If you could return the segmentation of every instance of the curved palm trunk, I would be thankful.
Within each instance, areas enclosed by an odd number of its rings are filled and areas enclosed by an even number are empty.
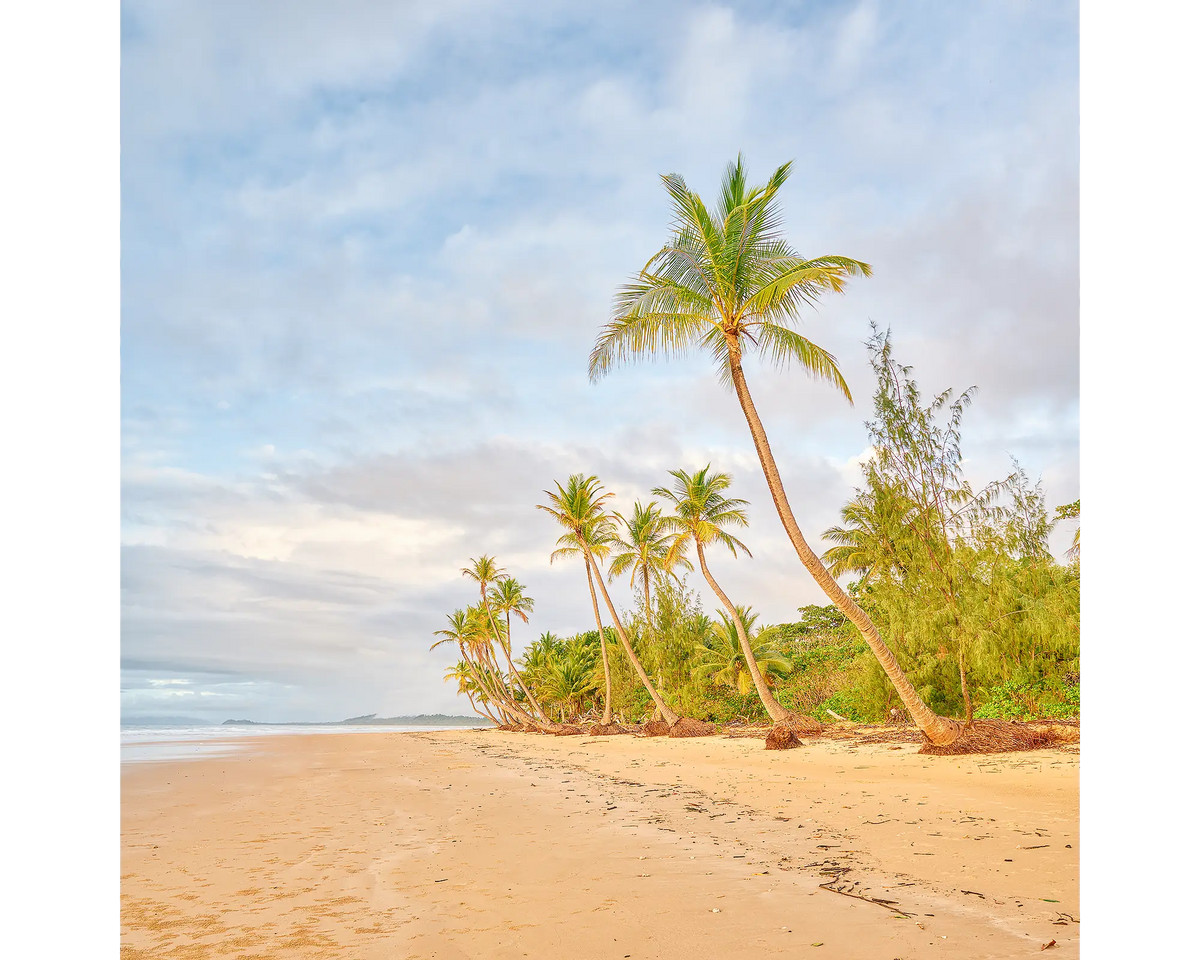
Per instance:
[[[644,593],[644,600],[646,611],[647,638],[653,641],[653,630],[651,622],[652,614],[652,609],[650,599],[649,569],[643,564],[642,569]],[[661,712],[656,705],[655,713],[653,717],[654,720],[663,720]],[[659,686],[663,684],[661,670],[658,671],[658,678]]]
[[[950,744],[962,734],[962,724],[936,714],[923,701],[904,673],[869,617],[849,596],[829,573],[803,537],[788,502],[766,434],[751,397],[740,362],[740,349],[734,340],[730,345],[730,369],[734,387],[748,424],[765,477],[780,519],[802,563],[825,593],[858,630],[876,657],[914,721],[930,741],[937,745]]]
[[[482,718],[490,720],[498,725],[498,721],[490,713],[480,709],[473,696],[470,692],[467,692],[468,699],[474,712]]]
[[[533,700],[520,677],[516,672],[512,662],[507,644],[501,639],[495,619],[487,599],[486,584],[481,583],[481,597],[484,608],[487,614],[493,630],[493,634],[499,642],[509,668],[509,676],[515,676],[521,688],[525,693],[543,723],[548,722],[541,710],[540,705]],[[534,723],[533,717],[528,717],[528,723]],[[522,711],[522,716],[529,716]],[[512,702],[515,704],[515,697]]]
[[[500,670],[488,645],[485,649],[484,665],[489,672],[489,680],[493,674],[496,681],[494,687],[484,687],[491,690],[493,698],[502,713],[506,715],[511,722],[536,725],[534,718],[522,710],[503,685]]]
[[[486,708],[489,700],[495,700],[494,696],[487,686],[483,683],[480,676],[475,669],[465,644],[460,642],[459,645],[462,659],[467,668],[468,672],[481,694],[481,698]],[[498,723],[494,717],[490,717],[493,721]],[[498,703],[496,708],[501,709]]]
[[[605,638],[593,581],[590,555],[585,555],[585,568],[600,640],[600,647],[605,679],[605,686],[604,709],[601,723],[606,726],[612,723],[611,696],[611,679]]]
[[[708,568],[704,555],[703,546],[697,541],[697,556],[704,576],[710,587],[714,591],[733,620],[747,668],[759,697],[772,721],[778,723],[786,721],[790,713],[774,698],[762,676],[740,616],[728,597],[716,582]]]
[[[607,607],[614,622],[615,628],[627,656],[663,718],[669,725],[674,726],[680,718],[664,701],[650,680],[635,653],[604,584],[601,574],[589,550],[586,554],[587,562],[595,568],[596,576]]]
[[[510,677],[515,678],[518,684],[540,720],[544,723],[550,723],[540,704],[526,685],[520,674],[515,668],[512,660],[510,647],[511,641],[511,617],[506,613],[506,629],[507,641],[501,644],[509,669]]]

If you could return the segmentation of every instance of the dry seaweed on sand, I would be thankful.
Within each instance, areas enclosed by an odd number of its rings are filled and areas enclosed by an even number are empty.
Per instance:
[[[772,725],[754,725],[739,723],[727,725],[720,732],[727,738],[763,738],[772,730]]]
[[[643,724],[640,731],[643,736],[651,737],[664,736],[669,735],[670,730],[670,726],[666,721],[660,720],[650,720]]]

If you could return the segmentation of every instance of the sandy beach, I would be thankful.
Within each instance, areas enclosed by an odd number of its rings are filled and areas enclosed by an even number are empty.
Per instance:
[[[1078,753],[1071,748],[981,757],[918,756],[915,745],[814,739],[795,751],[771,752],[750,738],[551,737],[490,730],[263,738],[236,755],[183,762],[128,764],[122,770],[122,958],[282,957],[327,958],[670,958],[971,958],[1043,956],[1073,957],[1079,954]]]

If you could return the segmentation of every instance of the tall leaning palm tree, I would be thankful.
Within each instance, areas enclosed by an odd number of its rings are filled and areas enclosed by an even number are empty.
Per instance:
[[[755,689],[770,717],[776,723],[787,721],[791,715],[774,697],[758,665],[758,659],[748,637],[743,619],[736,607],[712,575],[705,556],[705,548],[715,544],[726,547],[736,558],[739,550],[750,556],[749,548],[724,528],[733,526],[744,527],[748,524],[745,511],[746,501],[723,496],[732,481],[728,473],[710,473],[710,464],[693,474],[681,469],[670,472],[675,481],[672,489],[654,488],[653,493],[670,501],[675,506],[675,516],[668,518],[675,534],[671,551],[679,556],[691,545],[695,546],[698,563],[707,582],[722,604],[734,626],[746,665]]]
[[[850,392],[833,356],[793,329],[802,306],[814,305],[825,292],[842,292],[849,277],[870,276],[870,265],[840,255],[804,259],[784,240],[778,194],[790,174],[790,162],[779,167],[764,186],[748,186],[741,155],[727,167],[717,207],[711,211],[677,174],[662,177],[672,204],[674,219],[670,239],[616,295],[612,318],[601,330],[590,356],[589,370],[592,381],[643,355],[679,355],[697,347],[710,353],[722,382],[734,389],[746,419],[776,510],[799,558],[832,602],[854,623],[878,659],[916,723],[934,744],[949,744],[961,734],[961,724],[932,712],[919,696],[868,616],[835,580],[805,540],[789,504],[767,436],[749,391],[742,365],[744,351],[751,349],[767,362],[782,368],[795,361],[815,377],[828,381],[850,400]]]
[[[672,727],[681,719],[665,702],[651,681],[635,652],[604,583],[604,576],[598,564],[611,550],[615,535],[613,517],[605,510],[605,501],[613,494],[604,491],[595,475],[584,479],[582,473],[570,476],[566,490],[556,482],[557,493],[544,491],[555,507],[538,506],[556,517],[567,530],[560,540],[560,550],[555,554],[564,555],[581,552],[589,568],[589,587],[593,572],[620,641],[627,657],[663,719]],[[603,628],[600,626],[601,650],[605,650]],[[593,591],[593,599],[598,625],[600,618]],[[609,705],[605,710],[611,719],[611,714]]]

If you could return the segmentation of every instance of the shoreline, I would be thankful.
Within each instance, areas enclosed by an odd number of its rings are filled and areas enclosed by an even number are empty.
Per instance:
[[[135,765],[122,771],[122,959],[228,952],[267,957],[514,957],[744,957],[812,955],[832,957],[1027,956],[1052,939],[1062,956],[1078,956],[1078,753],[1056,749],[990,756],[938,757],[916,755],[916,746],[815,739],[800,749],[772,753],[750,738],[553,737],[485,730],[267,737],[237,756]]]

